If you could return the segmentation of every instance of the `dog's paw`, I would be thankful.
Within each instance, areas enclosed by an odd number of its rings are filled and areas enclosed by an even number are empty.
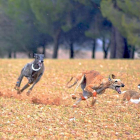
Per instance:
[[[72,99],[74,99],[75,101],[76,97],[73,93],[72,95]]]
[[[19,90],[19,86],[18,88],[17,84],[14,88],[15,90]]]
[[[30,95],[31,90],[27,90],[29,91],[25,94],[28,96]]]
[[[29,96],[31,94],[27,92],[26,95]]]
[[[21,92],[18,88],[17,94],[21,94]]]
[[[75,104],[74,103],[72,107],[75,108],[78,106]]]
[[[26,94],[28,97],[30,94],[29,90]]]

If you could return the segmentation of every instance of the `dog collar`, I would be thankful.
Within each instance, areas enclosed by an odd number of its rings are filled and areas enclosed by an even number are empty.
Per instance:
[[[33,65],[35,64],[32,64],[32,70],[37,71],[39,71],[41,67],[40,67],[37,69],[35,69]]]

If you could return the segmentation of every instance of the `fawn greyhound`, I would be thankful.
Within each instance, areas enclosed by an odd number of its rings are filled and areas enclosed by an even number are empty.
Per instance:
[[[44,55],[42,54],[34,54],[35,60],[33,62],[29,63],[26,64],[21,71],[21,73],[19,77],[18,78],[15,88],[16,89],[18,94],[20,94],[22,92],[32,84],[33,84],[31,88],[28,90],[27,94],[28,96],[35,85],[40,79],[42,76],[44,72],[44,62],[43,64]],[[20,90],[20,85],[23,78],[24,77],[26,77],[28,79],[28,83]]]
[[[76,98],[75,94],[77,89],[81,84],[81,87],[83,91],[83,93],[79,96],[81,96],[76,102],[73,106],[74,108],[81,100],[85,100],[91,97],[93,97],[92,104],[93,106],[96,100],[96,94],[100,94],[104,93],[107,88],[108,88],[112,89],[116,91],[120,94],[121,94],[121,92],[120,87],[124,87],[125,86],[121,81],[120,79],[116,79],[116,76],[112,74],[112,75],[108,77],[110,78],[105,78],[98,72],[93,70],[91,71],[85,71],[79,74],[78,73],[76,77],[72,77],[69,82],[68,82],[66,86],[69,88],[70,88],[75,85],[77,84],[77,85],[74,91],[74,94],[72,94],[72,98],[75,99],[76,99]],[[75,82],[71,85],[68,84],[73,80],[71,79],[75,78]]]

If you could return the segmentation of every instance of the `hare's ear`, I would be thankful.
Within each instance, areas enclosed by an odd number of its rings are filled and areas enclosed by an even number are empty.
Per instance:
[[[117,77],[113,74],[109,75],[109,76],[108,80],[111,81],[111,80],[116,78]]]

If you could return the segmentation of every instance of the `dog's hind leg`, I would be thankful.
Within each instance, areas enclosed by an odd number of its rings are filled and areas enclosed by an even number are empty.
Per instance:
[[[19,91],[22,92],[32,84],[34,82],[29,82]]]
[[[73,95],[72,93],[72,98],[75,99],[76,99],[76,98],[75,94],[77,89],[81,84],[83,81],[85,76],[83,75],[81,79],[78,83],[78,84],[75,89]]]
[[[80,97],[73,106],[74,107],[78,104],[79,104],[81,100],[85,100],[87,104],[88,107],[89,105],[87,99],[92,96],[91,94],[84,90],[84,89],[86,85],[86,83],[82,83],[81,86],[81,87],[83,91],[84,92],[80,94]]]
[[[75,102],[77,103],[73,104],[73,108],[74,107],[78,106],[76,105],[79,104],[82,99],[81,97]]]
[[[90,96],[90,94],[83,90],[83,93],[78,94],[80,95],[80,97],[73,106],[73,107],[77,107],[75,106],[80,103],[81,100],[85,100],[87,104],[88,107],[89,105],[87,100]],[[82,88],[83,83],[81,86]]]
[[[40,79],[43,74],[40,74],[39,76],[34,82],[31,88],[28,90],[27,94],[29,97],[30,93],[35,85]]]
[[[73,104],[73,107],[75,107],[83,100],[85,100],[87,104],[88,107],[89,105],[87,99],[89,98],[87,96],[83,96],[83,95],[76,101],[77,102]]]

